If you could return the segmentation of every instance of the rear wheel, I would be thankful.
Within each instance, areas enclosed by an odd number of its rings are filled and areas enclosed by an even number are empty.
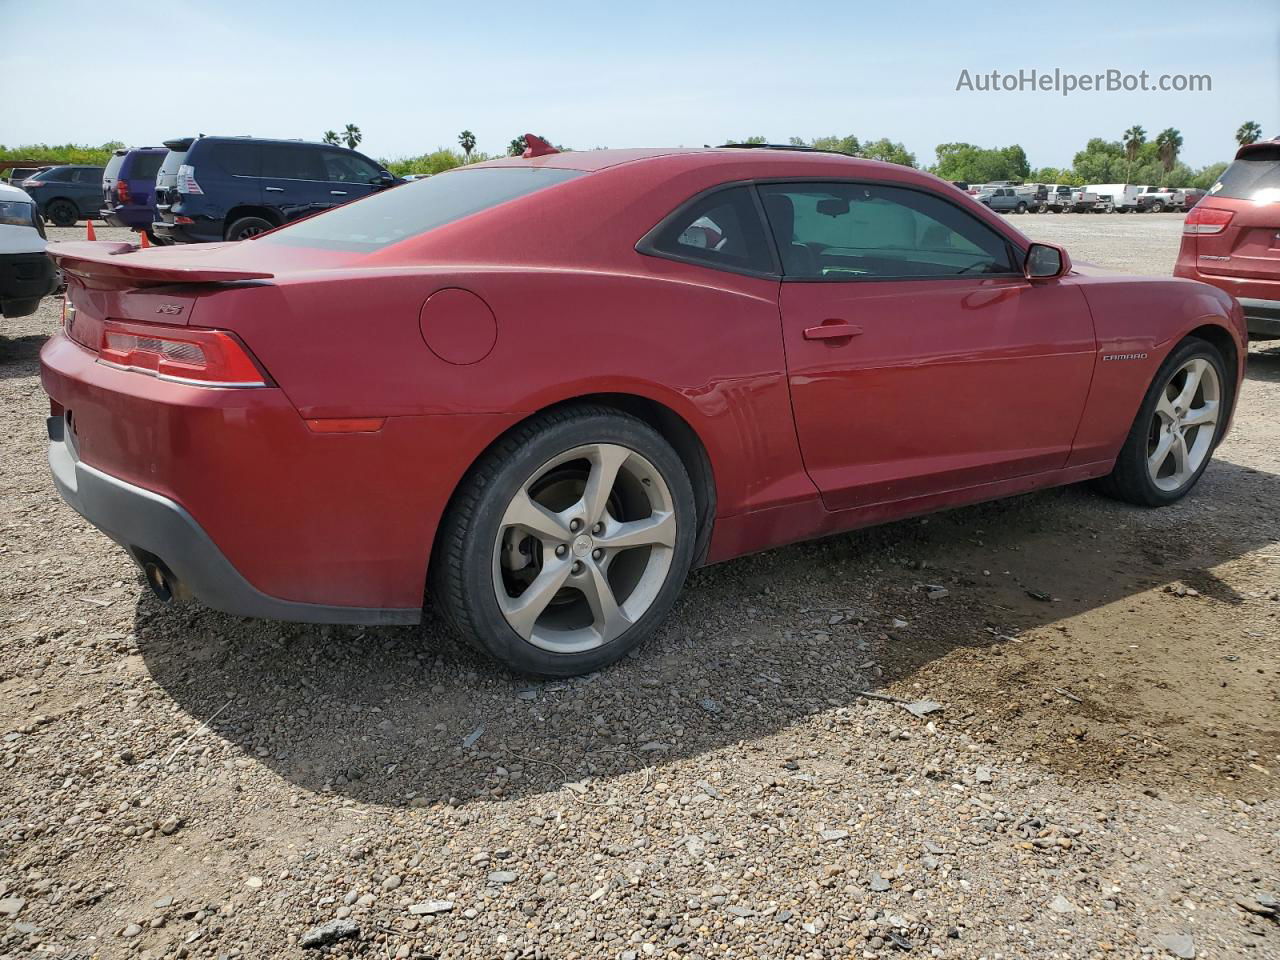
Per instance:
[[[79,218],[79,212],[75,204],[68,200],[58,199],[51,202],[46,208],[45,215],[55,225],[61,227],[70,227],[75,225]]]
[[[226,231],[225,238],[230,241],[244,240],[265,232],[274,228],[274,224],[262,217],[248,216],[233,221]]]
[[[1014,212],[1017,214],[1025,214],[1028,208],[1026,203],[1020,201],[1015,205]]]
[[[1036,207],[1036,212],[1042,214],[1048,212],[1049,208],[1046,203],[1041,203]]]
[[[1139,505],[1162,506],[1178,501],[1192,489],[1206,468],[1225,423],[1231,400],[1230,379],[1220,352],[1211,343],[1190,337],[1169,355],[1154,378],[1115,465],[1114,472],[1100,483],[1106,493]]]
[[[696,522],[692,485],[678,456],[659,434],[642,421],[606,408],[582,407],[550,412],[532,420],[501,441],[470,473],[442,523],[432,564],[431,595],[456,630],[478,648],[519,672],[551,676],[571,676],[593,671],[614,662],[652,634],[673,605],[692,561]]]
[[[1159,213],[1164,210],[1164,206],[1162,202],[1157,201],[1152,204],[1151,208],[1151,212],[1155,213]]]

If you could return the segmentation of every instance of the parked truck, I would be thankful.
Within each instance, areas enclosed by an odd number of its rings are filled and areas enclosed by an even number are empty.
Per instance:
[[[1094,208],[1095,212],[1108,213],[1125,213],[1139,210],[1138,198],[1141,193],[1140,185],[1122,184],[1101,184],[1087,185],[1085,189],[1096,194],[1097,200]]]

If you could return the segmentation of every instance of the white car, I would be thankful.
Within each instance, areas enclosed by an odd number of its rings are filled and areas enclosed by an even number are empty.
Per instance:
[[[30,196],[22,190],[8,185],[0,184],[0,317],[17,317],[29,315],[36,310],[41,299],[55,290],[58,285],[57,272],[53,261],[47,252],[42,218]]]

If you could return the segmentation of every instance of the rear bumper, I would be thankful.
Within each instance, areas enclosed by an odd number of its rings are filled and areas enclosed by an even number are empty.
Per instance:
[[[1280,300],[1272,300],[1241,297],[1237,299],[1245,315],[1247,328],[1250,336],[1259,339],[1280,339]]]
[[[99,215],[108,225],[136,230],[151,230],[154,212],[150,207],[119,205],[113,207],[105,207],[99,211]]]
[[[54,482],[62,498],[80,514],[123,547],[140,566],[159,565],[175,596],[193,596],[211,608],[242,616],[305,622],[367,624],[412,624],[420,621],[420,609],[383,608],[325,605],[284,600],[260,592],[242,576],[189,513],[173,500],[120,479],[81,462],[69,438],[63,416],[48,417],[48,458]]]

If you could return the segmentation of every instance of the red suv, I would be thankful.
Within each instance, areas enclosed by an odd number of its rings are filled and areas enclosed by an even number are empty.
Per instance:
[[[1181,250],[1173,274],[1212,284],[1236,297],[1243,309],[1251,339],[1280,339],[1280,138],[1242,146],[1232,164],[1204,198],[1191,210],[1185,220]]]

